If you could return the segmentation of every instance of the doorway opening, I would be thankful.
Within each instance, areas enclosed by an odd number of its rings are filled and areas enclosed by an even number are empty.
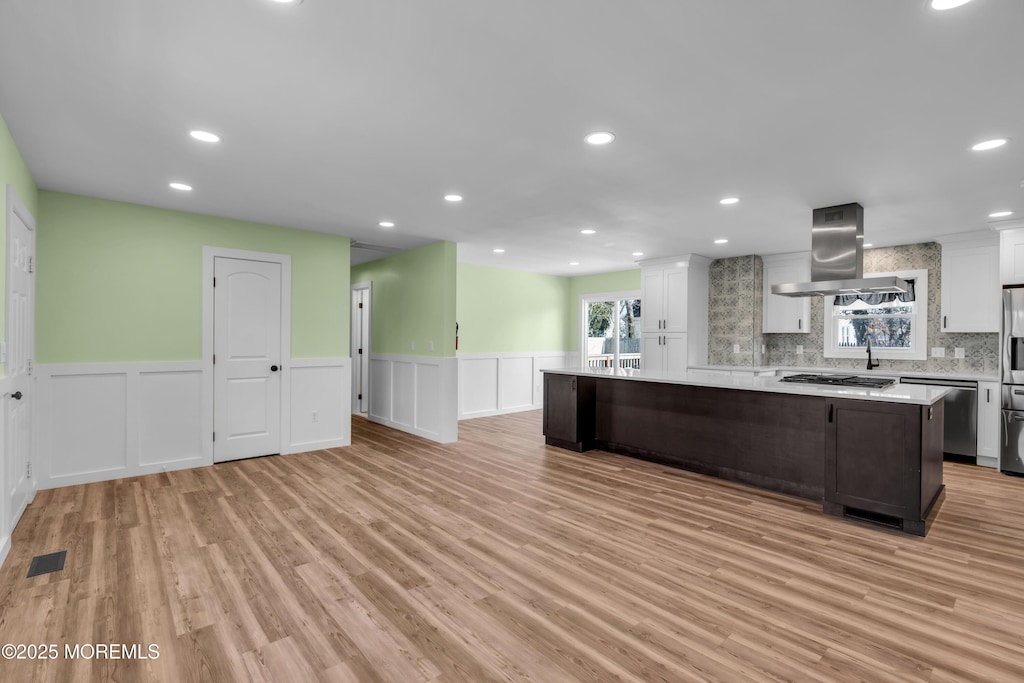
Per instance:
[[[581,295],[581,332],[580,347],[583,364],[588,367],[625,368],[639,369],[641,365],[641,323],[642,307],[638,292],[615,292],[611,293]]]
[[[351,337],[350,348],[353,361],[352,384],[352,414],[365,416],[368,412],[370,389],[369,375],[372,287],[372,282],[364,282],[351,285]]]

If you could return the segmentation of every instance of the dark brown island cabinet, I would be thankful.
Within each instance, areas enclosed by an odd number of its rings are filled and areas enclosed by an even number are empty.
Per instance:
[[[818,395],[771,391],[778,381],[769,377],[750,387],[735,388],[709,383],[662,381],[561,371],[544,372],[544,433],[547,444],[580,452],[597,449],[653,461],[821,502],[826,513],[870,522],[922,536],[942,498],[943,402],[940,394],[932,403],[885,401],[884,392],[864,400],[825,395],[822,389],[810,390]]]

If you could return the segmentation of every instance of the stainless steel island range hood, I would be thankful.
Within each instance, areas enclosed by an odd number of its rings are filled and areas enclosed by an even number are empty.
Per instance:
[[[894,276],[863,278],[863,207],[857,203],[841,205],[813,210],[811,265],[811,282],[778,284],[772,285],[772,294],[793,297],[886,293],[892,292],[899,293],[906,292],[908,288],[906,281]]]

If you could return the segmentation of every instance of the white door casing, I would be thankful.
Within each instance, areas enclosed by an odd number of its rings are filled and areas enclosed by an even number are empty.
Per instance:
[[[35,221],[9,184],[7,190],[6,293],[6,366],[8,390],[5,395],[4,494],[6,532],[13,530],[25,508],[34,495],[34,480],[31,473],[31,410],[33,403],[32,369],[34,350],[34,289]]]
[[[282,269],[280,263],[243,259],[216,257],[214,261],[214,328],[213,332],[214,416],[214,462],[280,453],[282,442],[282,385],[283,365],[282,343]]]
[[[370,281],[351,285],[351,338],[350,351],[353,363],[352,376],[352,414],[368,413],[369,408],[369,371],[372,287]]]

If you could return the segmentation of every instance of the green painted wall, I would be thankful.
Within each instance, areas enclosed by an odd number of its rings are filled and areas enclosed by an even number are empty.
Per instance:
[[[7,214],[6,185],[12,185],[20,198],[34,217],[38,219],[37,187],[3,119],[0,116],[0,227],[0,264],[6,263],[6,218]],[[0,335],[5,335],[5,306],[0,303]],[[4,291],[4,275],[0,272],[0,291]],[[6,374],[4,366],[0,364],[0,375]],[[6,301],[5,292],[0,301]]]
[[[371,324],[372,352],[377,353],[445,357],[455,356],[455,325],[457,267],[455,243],[442,241],[363,264],[351,269],[351,283],[372,282]],[[435,349],[430,350],[431,341]]]
[[[568,308],[570,278],[459,263],[458,268],[457,319],[460,326],[459,351],[469,353],[563,351],[566,346],[566,328],[572,309]]]
[[[566,351],[579,352],[579,331],[580,321],[579,296],[583,294],[639,290],[641,285],[640,269],[621,271],[570,278],[568,307],[571,313],[568,317]]]
[[[37,298],[36,343],[37,363],[198,360],[201,356],[202,247],[206,245],[291,255],[292,270],[292,357],[297,358],[349,356],[349,238],[338,236],[45,191],[39,193],[36,294]]]

